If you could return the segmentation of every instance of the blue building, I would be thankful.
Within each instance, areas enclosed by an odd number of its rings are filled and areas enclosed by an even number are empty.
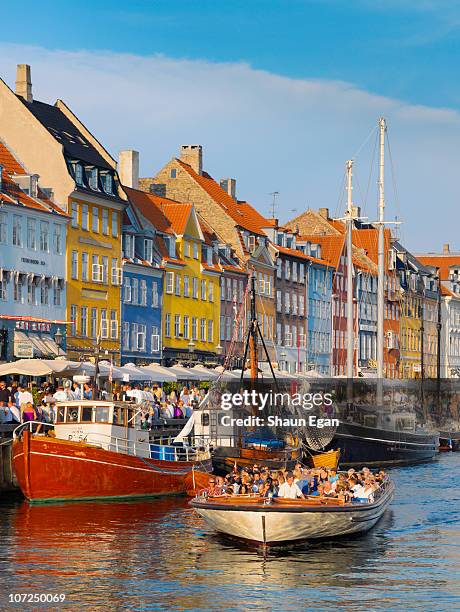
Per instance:
[[[131,363],[146,364],[153,362],[161,362],[162,354],[162,332],[161,317],[164,271],[160,268],[161,256],[156,247],[155,234],[155,229],[143,219],[133,206],[129,204],[125,213],[122,232],[123,246],[123,283],[121,299],[121,364]],[[129,199],[130,189],[124,187]]]
[[[326,262],[320,263],[321,254],[320,245],[311,245],[308,249],[312,258],[308,267],[307,285],[308,301],[308,330],[307,353],[307,370],[315,370],[325,375],[331,375],[331,355],[332,311],[331,307],[332,299],[332,288],[334,268]]]
[[[0,361],[10,361],[16,358],[52,358],[65,353],[66,319],[65,263],[66,259],[66,229],[68,218],[47,196],[39,187],[38,175],[28,173],[18,162],[11,151],[0,140]]]

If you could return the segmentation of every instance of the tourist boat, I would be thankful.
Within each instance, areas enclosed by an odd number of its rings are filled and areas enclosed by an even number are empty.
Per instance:
[[[455,452],[460,451],[460,431],[440,431],[439,436],[439,452],[451,451]]]
[[[189,494],[206,485],[212,466],[209,450],[203,448],[197,449],[184,444],[170,444],[149,439],[149,432],[140,428],[140,410],[138,405],[122,402],[91,400],[78,400],[56,403],[56,421],[54,426],[35,423],[24,423],[15,429],[12,449],[14,470],[20,487],[25,497],[31,502],[44,502],[70,500],[136,498],[151,496]]]
[[[394,486],[388,476],[375,494],[373,502],[345,502],[332,498],[312,498],[294,500],[281,498],[266,499],[254,496],[207,497],[202,494],[190,501],[190,505],[215,531],[230,537],[264,546],[289,545],[307,541],[363,533],[372,528],[379,520],[393,499],[394,493]]]

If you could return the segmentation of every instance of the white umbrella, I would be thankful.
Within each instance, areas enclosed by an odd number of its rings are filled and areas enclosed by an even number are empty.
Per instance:
[[[304,377],[311,378],[326,378],[326,376],[322,374],[318,371],[315,369],[311,369],[306,372],[302,373],[303,378]]]
[[[0,365],[0,376],[10,375],[13,374],[30,376],[34,377],[45,376],[56,374],[63,375],[77,373],[79,364],[78,362],[72,362],[64,360],[52,360],[30,359],[22,359],[17,361]]]
[[[199,374],[201,382],[202,381],[212,381],[217,379],[219,375],[216,371],[206,368],[200,365],[195,365],[191,370]]]
[[[240,377],[239,375],[234,372],[236,371],[228,370],[224,370],[223,366],[218,366],[213,370],[218,374],[220,382],[221,381],[227,382],[231,382],[238,381]]]
[[[176,375],[178,381],[200,381],[201,379],[200,374],[193,370],[193,368],[186,368],[180,365],[176,365],[172,367],[168,367],[168,370]]]
[[[178,380],[176,375],[167,368],[160,365],[156,363],[152,363],[147,366],[140,366],[138,369],[148,374],[150,381],[159,383],[164,382],[175,382]]]
[[[142,371],[141,369],[130,363],[131,364],[125,364],[121,369],[122,373],[128,375],[130,381],[134,381],[143,382],[151,380],[151,374],[147,373],[146,371]]]

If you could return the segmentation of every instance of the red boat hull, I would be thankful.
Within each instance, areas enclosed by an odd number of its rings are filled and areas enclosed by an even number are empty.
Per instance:
[[[49,437],[32,435],[26,430],[22,436],[13,442],[13,464],[19,485],[25,497],[32,502],[45,502],[70,500],[135,498],[151,496],[174,495],[184,494],[192,489],[195,480],[201,484],[207,477],[207,472],[211,470],[211,460],[198,463],[155,460],[109,451],[81,442],[75,442]]]

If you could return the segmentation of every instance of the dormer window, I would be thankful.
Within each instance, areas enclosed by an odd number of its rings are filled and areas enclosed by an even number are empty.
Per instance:
[[[98,190],[98,169],[96,168],[92,168],[90,172],[89,179],[89,184],[92,190]]]
[[[105,174],[103,183],[104,185],[104,191],[108,194],[113,194],[113,179],[112,174],[108,173],[106,174]]]
[[[151,239],[145,239],[144,242],[144,259],[150,263],[152,263],[153,255],[153,243]]]
[[[169,246],[168,244],[169,250],[169,255],[171,258],[175,258],[176,256],[176,250],[175,237],[171,236],[169,238]]]
[[[83,169],[81,164],[76,162],[75,167],[75,180],[77,184],[78,185],[82,186],[83,184]]]

